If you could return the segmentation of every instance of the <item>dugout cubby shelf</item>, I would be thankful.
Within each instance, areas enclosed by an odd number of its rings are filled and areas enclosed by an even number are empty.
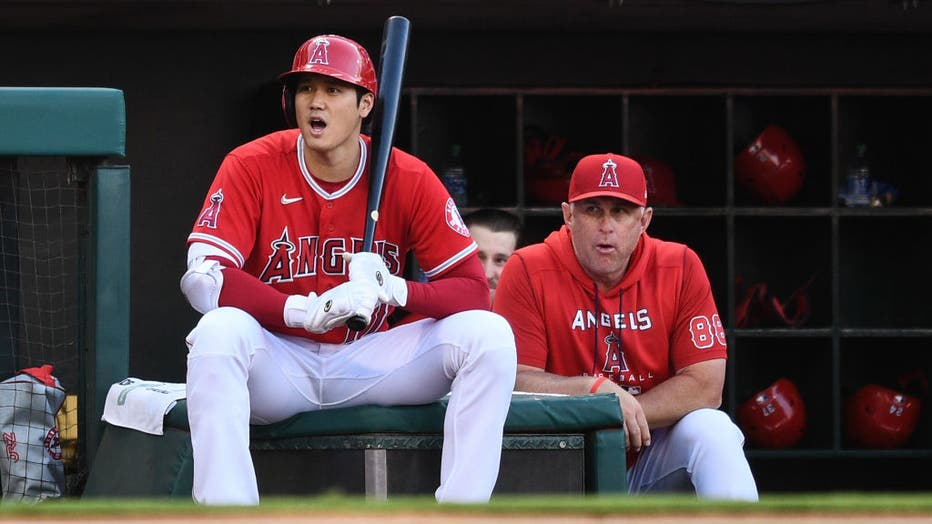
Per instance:
[[[558,171],[568,174],[579,155],[610,150],[637,158],[664,162],[672,171],[680,206],[657,205],[650,231],[657,237],[684,242],[699,253],[708,271],[716,301],[728,328],[730,355],[723,409],[734,417],[738,404],[782,375],[796,381],[809,408],[807,435],[797,447],[779,450],[747,449],[753,465],[766,477],[784,471],[798,483],[785,489],[827,486],[865,459],[864,466],[880,471],[910,459],[932,460],[932,417],[927,408],[908,444],[897,450],[851,449],[845,445],[843,405],[855,388],[868,383],[897,386],[899,366],[910,365],[932,376],[932,317],[927,306],[932,288],[927,268],[932,249],[932,177],[928,173],[928,149],[932,141],[932,88],[410,88],[397,144],[424,158],[439,172],[451,144],[461,143],[471,199],[462,212],[487,206],[514,211],[525,219],[524,243],[537,242],[562,223],[559,200],[542,198],[538,179]],[[758,202],[734,181],[734,157],[769,124],[781,125],[797,143],[807,166],[804,184],[792,200],[775,206]],[[808,321],[796,327],[772,322],[738,326],[736,314],[745,285],[765,281],[773,295],[784,300],[804,285],[811,310]],[[866,144],[873,177],[893,187],[896,201],[887,207],[849,208],[839,201],[848,168],[860,143]],[[788,467],[817,459],[831,472],[813,475],[809,485],[801,485]],[[923,479],[919,488],[932,489],[932,481]],[[783,488],[776,479],[769,486]]]

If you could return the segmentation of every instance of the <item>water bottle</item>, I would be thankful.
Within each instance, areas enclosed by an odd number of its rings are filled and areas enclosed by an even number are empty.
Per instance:
[[[847,207],[868,207],[871,203],[871,188],[872,184],[870,168],[866,156],[866,146],[863,144],[858,144],[856,157],[851,164],[847,172],[847,192],[845,202]]]
[[[458,144],[453,144],[451,148],[450,156],[443,169],[441,175],[441,180],[452,198],[457,207],[464,207],[468,205],[467,188],[467,182],[465,170],[461,158],[461,146]]]

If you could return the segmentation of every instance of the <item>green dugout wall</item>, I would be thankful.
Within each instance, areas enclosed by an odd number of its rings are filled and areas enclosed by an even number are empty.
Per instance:
[[[8,328],[9,338],[0,345],[6,375],[20,368],[75,359],[77,363],[75,377],[59,377],[69,393],[78,393],[79,427],[79,447],[90,465],[101,434],[101,415],[109,386],[128,376],[130,292],[130,168],[124,164],[126,125],[123,91],[107,88],[0,87],[0,157],[8,167],[9,178],[28,178],[30,170],[20,167],[46,164],[43,159],[57,159],[50,163],[63,171],[62,178],[76,186],[82,215],[79,229],[77,263],[80,267],[75,282],[62,282],[63,287],[77,287],[65,294],[77,298],[74,344],[65,344],[54,352],[26,350],[32,343],[20,335],[31,330],[21,326]],[[16,261],[15,253],[5,252],[3,260],[17,267],[3,269],[4,276],[26,281],[32,278]],[[16,211],[3,214],[14,222],[7,230],[18,231]],[[10,312],[20,309],[18,303],[4,305]],[[16,246],[18,242],[10,241],[4,245]],[[51,330],[40,326],[39,332]],[[51,208],[55,201],[44,203]],[[15,298],[21,294],[7,293]]]

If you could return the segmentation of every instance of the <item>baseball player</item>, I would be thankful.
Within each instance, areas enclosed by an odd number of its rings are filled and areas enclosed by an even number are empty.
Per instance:
[[[726,368],[726,338],[705,271],[697,255],[686,246],[651,238],[646,233],[653,211],[647,206],[645,177],[639,164],[626,157],[606,152],[581,158],[571,177],[568,200],[562,204],[564,225],[540,243],[517,250],[505,265],[493,307],[512,323],[518,350],[517,390],[567,394],[616,393],[623,413],[628,451],[628,488],[630,493],[694,491],[699,497],[757,501],[757,487],[743,452],[744,434],[719,407]]]
[[[193,497],[198,503],[252,505],[260,500],[249,448],[249,425],[273,423],[304,411],[368,404],[392,405],[429,403],[451,393],[445,417],[440,483],[435,495],[439,502],[483,502],[489,499],[498,475],[503,426],[514,384],[516,363],[514,339],[507,321],[489,310],[489,293],[473,242],[450,196],[427,164],[402,151],[394,150],[388,167],[375,241],[378,254],[357,252],[364,234],[370,138],[360,134],[362,121],[373,108],[377,86],[374,68],[366,50],[354,41],[333,34],[310,38],[295,52],[292,69],[282,74],[284,115],[298,127],[269,134],[234,149],[223,160],[188,239],[187,269],[180,286],[192,306],[204,315],[188,336],[187,397],[194,461]],[[399,305],[429,318],[388,331],[386,317]],[[427,283],[407,281],[401,277],[408,252],[412,251],[430,279]],[[355,315],[369,320],[367,329],[350,331],[344,322]]]
[[[494,301],[495,293],[502,270],[506,261],[516,249],[521,228],[520,218],[509,212],[494,208],[484,208],[473,211],[464,217],[464,221],[470,231],[471,236],[478,246],[478,255],[483,267],[490,290],[490,298]]]

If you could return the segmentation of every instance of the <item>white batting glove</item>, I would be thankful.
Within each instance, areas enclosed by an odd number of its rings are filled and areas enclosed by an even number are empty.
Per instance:
[[[320,334],[345,324],[350,317],[360,316],[368,323],[379,300],[379,291],[371,282],[357,282],[347,281],[320,295],[312,292],[308,296],[298,295],[291,295],[286,300],[284,311],[285,325],[294,328],[303,328],[309,332]]]
[[[375,253],[367,252],[353,253],[343,252],[343,259],[349,263],[349,281],[363,281],[375,284],[379,289],[379,301],[397,307],[402,307],[406,305],[408,291],[405,279],[390,274],[381,256]]]

